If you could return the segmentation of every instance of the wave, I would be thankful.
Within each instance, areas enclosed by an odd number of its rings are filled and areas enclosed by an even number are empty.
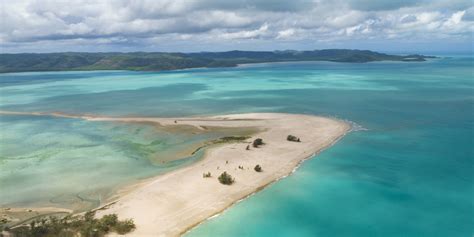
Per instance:
[[[350,129],[351,133],[353,130],[354,132],[359,131],[368,131],[369,129],[364,127],[361,125],[355,122],[348,120],[342,120],[345,122],[350,124],[351,126],[351,131]]]

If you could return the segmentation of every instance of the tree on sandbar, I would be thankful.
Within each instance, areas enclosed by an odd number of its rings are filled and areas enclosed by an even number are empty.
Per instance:
[[[3,229],[13,236],[38,237],[63,236],[81,236],[85,237],[92,236],[103,237],[112,232],[122,235],[133,231],[136,227],[132,219],[119,220],[116,214],[111,214],[105,215],[101,218],[95,218],[95,211],[90,211],[82,215],[69,215],[62,218],[51,216],[30,222],[29,225],[23,225],[11,228]]]
[[[299,142],[300,142],[300,138],[297,137],[292,135],[288,135],[287,138],[288,141]]]
[[[234,183],[235,181],[233,177],[229,174],[227,172],[223,172],[218,178],[219,182],[222,184],[226,185],[230,185]]]
[[[263,143],[263,139],[259,138],[258,138],[254,140],[252,144],[254,146],[252,147],[258,148],[258,146],[265,144]]]

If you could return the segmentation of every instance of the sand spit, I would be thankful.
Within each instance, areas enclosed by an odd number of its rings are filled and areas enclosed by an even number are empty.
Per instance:
[[[198,128],[212,127],[243,128],[251,127],[261,129],[258,133],[244,143],[225,143],[207,148],[203,159],[189,166],[155,177],[127,192],[111,204],[107,204],[105,208],[98,208],[97,216],[113,213],[118,214],[119,218],[132,218],[138,228],[129,236],[179,236],[200,223],[224,210],[238,201],[258,191],[273,182],[292,173],[301,162],[324,149],[330,146],[350,130],[350,125],[345,122],[333,119],[308,115],[269,113],[262,113],[240,114],[206,117],[174,118],[134,117],[117,118],[119,117],[80,116],[57,113],[29,113],[0,111],[0,114],[19,115],[23,114],[43,116],[53,116],[84,119],[92,121],[145,122],[157,123],[162,126],[189,125]],[[235,178],[235,182],[231,185],[223,185],[218,182],[217,178],[224,170]],[[250,150],[246,150],[247,145],[257,137],[262,139],[266,143],[258,148],[250,146]],[[292,142],[285,140],[291,134],[300,138],[302,142]],[[263,168],[263,172],[255,172],[254,167],[258,164]],[[203,179],[203,173],[211,172],[212,177]]]

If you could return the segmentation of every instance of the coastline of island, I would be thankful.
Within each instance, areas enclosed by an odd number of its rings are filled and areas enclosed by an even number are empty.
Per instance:
[[[47,53],[38,53],[0,54],[0,73],[25,72],[54,71],[83,71],[108,70],[153,71],[166,71],[186,69],[230,67],[237,67],[238,65],[247,64],[281,62],[297,62],[320,61],[347,63],[362,63],[380,61],[420,62],[437,57],[417,54],[399,55],[382,53],[368,50],[342,49],[323,49],[319,50],[300,51],[294,50],[260,51],[243,51],[237,50],[222,52],[167,53],[163,52],[132,52],[128,53],[110,52],[97,53],[79,52]]]

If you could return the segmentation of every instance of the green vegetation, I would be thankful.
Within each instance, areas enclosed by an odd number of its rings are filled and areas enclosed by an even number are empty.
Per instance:
[[[207,178],[211,177],[211,173],[209,172],[203,174],[203,178]]]
[[[70,215],[60,219],[56,217],[52,216],[46,219],[42,219],[38,221],[33,221],[27,226],[21,226],[14,228],[12,228],[8,231],[14,235],[12,236],[31,237],[51,237],[55,236],[74,237],[78,236],[83,237],[101,237],[111,232],[115,232],[119,234],[125,234],[130,232],[135,229],[135,225],[132,219],[128,219],[121,221],[118,218],[116,214],[106,215],[99,219],[95,219],[95,212],[91,211],[81,216],[70,216]]]
[[[256,165],[254,168],[255,171],[258,172],[262,172],[262,167],[260,165]]]
[[[121,235],[127,234],[128,233],[135,229],[135,225],[132,219],[127,219],[123,221],[120,221],[116,224],[114,228],[115,232]]]
[[[76,53],[72,52],[64,53],[49,53],[37,54],[33,53],[11,54],[0,54],[0,72],[48,71],[79,70],[127,70],[150,71],[168,70],[205,67],[233,67],[239,64],[250,63],[276,62],[295,61],[322,61],[345,62],[354,62],[361,63],[365,62],[389,60],[390,61],[424,61],[428,58],[432,57],[420,55],[408,55],[404,56],[394,55],[390,55],[367,50],[327,49],[325,50],[301,51],[285,50],[287,51],[239,51],[217,52],[183,53],[138,52],[128,53]]]
[[[300,138],[297,137],[292,135],[288,135],[287,138],[288,141],[299,142],[300,142]]]
[[[249,136],[228,136],[220,138],[213,143],[225,143],[238,142],[242,142],[251,137]]]
[[[234,183],[235,181],[231,175],[226,172],[223,172],[218,178],[219,182],[222,184],[226,185],[230,185]]]
[[[252,144],[254,146],[252,147],[258,148],[259,146],[264,144],[263,141],[263,139],[259,138],[258,138],[254,140]]]

